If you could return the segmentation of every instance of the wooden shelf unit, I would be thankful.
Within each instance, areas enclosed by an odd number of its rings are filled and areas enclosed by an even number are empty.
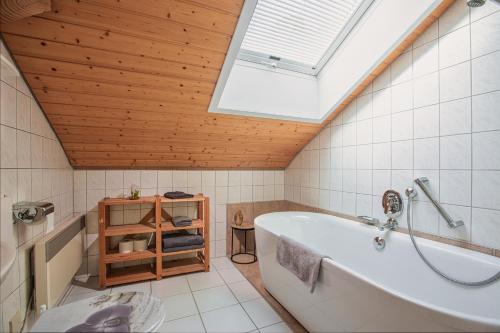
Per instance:
[[[199,194],[192,198],[182,199],[169,199],[159,196],[145,197],[135,200],[116,198],[105,198],[98,203],[99,223],[99,278],[100,286],[104,287],[133,282],[155,279],[159,280],[163,277],[199,271],[209,271],[209,245],[210,241],[209,234],[209,198]],[[181,230],[195,230],[204,237],[204,244],[203,248],[164,253],[162,249],[162,232],[171,232]],[[136,224],[110,225],[110,216],[111,206],[122,205],[137,205],[140,204],[153,204],[153,209]],[[154,234],[156,244],[144,251],[137,251],[129,253],[119,253],[116,248],[111,248],[111,237],[133,235],[136,234]],[[190,226],[182,227],[175,227],[171,221],[171,217],[162,207],[162,203],[177,203],[180,202],[197,202],[197,217]],[[115,263],[121,263],[146,259],[155,259],[153,263],[118,268],[110,267]],[[197,257],[163,262],[163,258],[186,253],[194,253]],[[162,221],[162,217],[167,220]],[[155,222],[150,222],[151,218]]]

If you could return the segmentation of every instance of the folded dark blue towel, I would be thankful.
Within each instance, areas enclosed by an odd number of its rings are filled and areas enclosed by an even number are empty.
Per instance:
[[[202,235],[192,234],[184,231],[184,232],[171,233],[162,235],[162,242],[163,248],[171,248],[187,246],[198,245],[203,244],[204,240]]]
[[[184,216],[177,216],[172,218],[172,223],[173,223],[175,227],[180,227],[189,226],[192,224],[192,220],[190,217]]]
[[[175,191],[171,192],[166,192],[164,195],[164,197],[171,199],[177,199],[192,198],[193,196],[192,194],[188,194],[184,192],[180,191]]]
[[[204,243],[201,243],[203,244],[184,246],[174,247],[165,248],[164,246],[163,251],[164,252],[173,252],[187,250],[203,248],[204,247]]]

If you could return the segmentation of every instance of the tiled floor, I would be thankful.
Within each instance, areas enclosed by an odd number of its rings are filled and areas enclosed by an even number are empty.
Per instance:
[[[227,257],[211,259],[212,267],[210,272],[197,273],[168,278],[161,280],[127,285],[99,291],[76,285],[73,286],[63,303],[68,303],[101,294],[115,291],[132,290],[150,292],[164,301],[167,313],[165,321],[158,331],[165,332],[292,332],[288,326],[254,287],[246,279]]]

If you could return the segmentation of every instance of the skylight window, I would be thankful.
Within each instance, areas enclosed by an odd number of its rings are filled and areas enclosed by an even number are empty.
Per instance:
[[[258,0],[258,2],[245,35],[238,55],[239,59],[309,74],[316,75],[331,56],[342,41],[372,2],[374,0]]]

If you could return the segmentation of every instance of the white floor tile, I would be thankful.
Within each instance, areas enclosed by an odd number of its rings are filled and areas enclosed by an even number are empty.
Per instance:
[[[219,257],[211,260],[212,265],[218,270],[225,269],[234,268],[234,265],[229,258],[225,257]]]
[[[246,280],[244,276],[242,275],[238,269],[234,268],[231,268],[227,269],[222,269],[218,271],[218,272],[223,279],[227,284]]]
[[[170,333],[168,332],[177,333],[201,333],[205,331],[203,324],[199,315],[195,315],[193,316],[187,317],[175,320],[169,321],[164,322],[156,332],[161,332]]]
[[[151,283],[152,282],[148,281],[147,282],[143,282],[131,284],[123,285],[118,286],[111,289],[111,293],[122,292],[131,292],[129,291],[138,292],[142,292],[150,294],[151,292]]]
[[[151,281],[152,294],[156,297],[163,299],[163,298],[179,294],[187,293],[191,292],[190,291],[189,285],[185,276],[177,276],[173,277],[165,278],[158,281]]]
[[[239,281],[241,282],[237,282],[229,284],[228,285],[229,287],[238,300],[240,302],[244,302],[262,297],[257,291],[251,284],[250,282],[246,281]]]
[[[197,305],[200,312],[205,312],[233,305],[238,303],[237,299],[233,295],[231,291],[226,285],[222,286],[211,288],[193,292],[193,295]]]
[[[264,299],[260,298],[255,300],[249,301],[241,304],[252,320],[257,326],[259,328],[265,327],[282,321],[280,317]]]
[[[69,294],[63,301],[61,305],[63,304],[67,304],[93,297],[105,295],[109,294],[110,290],[108,289],[106,290],[99,291],[83,292],[79,292],[75,293],[71,292]]]
[[[282,322],[275,324],[259,329],[260,332],[263,333],[290,333],[294,332],[283,322]]]
[[[193,291],[224,285],[224,282],[217,272],[213,270],[209,272],[204,272],[192,274],[187,276],[187,279],[191,289]]]
[[[202,313],[201,316],[207,332],[248,332],[256,329],[255,325],[252,322],[241,306],[238,304],[232,306],[208,312]]]
[[[194,315],[198,313],[197,308],[191,293],[187,293],[168,297],[163,300],[165,305],[166,313],[166,321],[169,321],[177,319]]]
[[[75,295],[77,294],[88,293],[97,292],[101,290],[96,290],[91,288],[87,288],[82,286],[76,285],[72,285],[70,293]],[[107,291],[109,292],[109,288]]]

